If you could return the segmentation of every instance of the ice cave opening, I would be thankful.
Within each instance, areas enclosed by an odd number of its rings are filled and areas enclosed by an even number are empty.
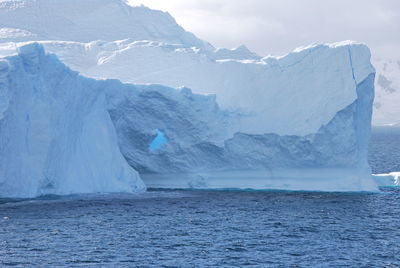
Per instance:
[[[149,146],[149,150],[153,152],[158,150],[162,148],[162,147],[168,143],[168,140],[164,133],[161,130],[157,129],[156,130],[156,136],[152,141]]]

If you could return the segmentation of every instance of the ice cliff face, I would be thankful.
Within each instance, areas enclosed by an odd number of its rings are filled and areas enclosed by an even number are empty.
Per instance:
[[[135,45],[128,47],[123,55],[114,54],[122,60],[139,59],[139,67],[157,71],[147,73],[132,66],[126,73],[139,72],[130,79],[145,79],[175,85],[181,81],[194,87],[199,93],[212,92],[217,96],[199,97],[184,88],[179,98],[173,94],[160,91],[138,96],[115,93],[110,96],[113,104],[110,110],[119,138],[121,149],[131,166],[135,167],[150,185],[157,187],[191,187],[231,187],[235,177],[241,182],[234,186],[245,188],[250,176],[255,180],[249,187],[289,189],[340,190],[374,189],[367,160],[367,155],[374,90],[374,70],[369,62],[369,50],[363,45],[348,43],[309,47],[295,52],[283,58],[269,58],[262,62],[236,61],[214,61],[201,53],[146,43],[145,49],[140,43],[139,50],[143,53],[135,52]],[[161,131],[168,141],[156,151],[149,151],[149,145],[156,136],[157,131]],[[327,176],[331,187],[314,182],[306,183],[301,179],[316,175],[322,180]],[[293,182],[293,177],[302,180],[302,186]],[[120,68],[114,75],[126,75]],[[340,181],[331,181],[334,176],[344,178]],[[140,61],[140,55],[151,62]],[[153,62],[150,54],[159,56]],[[221,177],[231,178],[220,183]],[[170,67],[156,65],[156,61]],[[275,181],[270,178],[279,178],[280,182]],[[144,53],[147,48],[153,52]]]
[[[144,186],[137,172],[128,165],[119,150],[115,130],[107,110],[104,88],[93,80],[81,77],[58,61],[55,56],[45,55],[42,47],[36,44],[20,47],[19,55],[0,59],[0,197],[30,197],[46,194],[59,194],[109,192],[131,192],[143,190]]]
[[[272,188],[296,190],[375,190],[375,185],[371,178],[367,155],[372,110],[374,73],[370,73],[364,80],[356,85],[356,99],[344,108],[338,111],[328,123],[320,127],[315,133],[304,135],[279,135],[275,133],[252,134],[245,131],[241,112],[219,109],[214,96],[193,95],[189,90],[183,89],[178,93],[172,90],[166,91],[164,87],[151,86],[152,91],[135,94],[130,91],[110,93],[110,112],[118,133],[121,149],[131,166],[138,170],[147,183],[154,187],[199,188]],[[164,144],[156,150],[149,150],[149,146],[159,131],[166,139]],[[324,184],[317,182],[326,179]]]

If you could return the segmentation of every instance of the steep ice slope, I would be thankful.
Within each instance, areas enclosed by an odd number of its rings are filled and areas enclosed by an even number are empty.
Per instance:
[[[115,78],[132,83],[158,83],[173,87],[188,86],[196,93],[212,93],[217,95],[217,102],[224,109],[236,110],[242,114],[239,131],[254,134],[275,133],[281,135],[295,135],[302,136],[315,133],[323,126],[329,123],[336,113],[354,102],[357,98],[356,86],[375,71],[369,61],[370,53],[366,46],[349,42],[327,45],[317,45],[297,50],[283,57],[273,58],[265,58],[259,61],[251,60],[244,61],[232,60],[213,60],[214,53],[202,53],[195,49],[154,42],[123,40],[125,41],[84,43],[66,42],[43,42],[47,50],[57,54],[68,65],[88,76],[98,78]],[[15,47],[14,43],[0,45],[0,53],[10,53]]]
[[[384,125],[400,125],[400,58],[384,59],[385,58],[374,57],[373,62],[377,70],[376,89],[376,97],[374,107],[373,124],[381,126]]]
[[[0,58],[0,197],[30,197],[46,194],[61,194],[107,192],[131,192],[144,190],[144,185],[137,172],[128,165],[119,150],[115,130],[106,107],[105,90],[101,83],[82,77],[71,71],[54,56],[45,55],[42,47],[35,43],[19,48],[19,56]]]
[[[212,46],[200,40],[179,26],[169,14],[144,7],[132,7],[122,0],[7,0],[0,0],[0,42],[38,40],[62,40],[86,42],[96,40],[102,40],[111,41],[129,38],[136,40],[150,40],[187,45],[211,50]]]

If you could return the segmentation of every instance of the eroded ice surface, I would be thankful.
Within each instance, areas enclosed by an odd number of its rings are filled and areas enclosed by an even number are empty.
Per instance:
[[[119,150],[116,132],[106,107],[105,89],[93,80],[82,77],[70,70],[53,55],[45,55],[43,48],[35,43],[19,48],[19,55],[0,59],[0,106],[2,114],[0,118],[0,197],[30,197],[46,194],[61,194],[107,192],[129,192],[142,191],[145,187],[137,172],[128,165]]]

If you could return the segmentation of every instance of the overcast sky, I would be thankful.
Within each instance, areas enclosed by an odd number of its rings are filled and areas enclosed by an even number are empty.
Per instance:
[[[214,46],[231,48],[244,44],[264,57],[269,54],[276,55],[284,54],[297,47],[316,42],[332,42],[346,40],[354,40],[366,43],[379,55],[396,54],[396,58],[400,58],[400,0],[128,0],[131,4],[136,5],[143,4],[152,8],[167,11],[176,19],[179,24],[202,39],[211,42]]]

